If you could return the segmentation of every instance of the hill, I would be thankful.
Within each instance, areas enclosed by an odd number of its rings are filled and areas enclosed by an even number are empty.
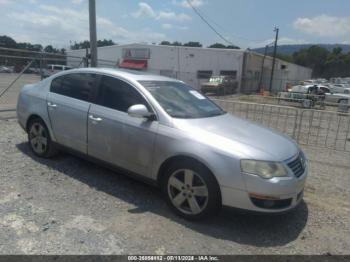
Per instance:
[[[280,54],[291,55],[295,52],[305,48],[308,48],[314,45],[317,45],[326,49],[329,51],[331,51],[335,48],[339,47],[342,48],[343,53],[349,53],[350,51],[350,45],[342,44],[302,44],[298,45],[282,45],[278,46],[277,52]],[[265,47],[260,48],[252,49],[253,51],[264,54],[265,48]],[[272,46],[268,48],[268,53],[272,53],[273,52],[273,48]]]

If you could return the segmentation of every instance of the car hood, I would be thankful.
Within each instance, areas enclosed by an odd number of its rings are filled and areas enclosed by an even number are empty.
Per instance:
[[[197,119],[175,119],[174,122],[175,127],[184,131],[191,136],[191,138],[219,149],[220,150],[229,152],[234,154],[238,154],[243,157],[260,160],[279,161],[283,161],[296,155],[299,151],[298,147],[294,141],[285,135],[266,127],[231,115],[228,113],[220,116]]]
[[[220,83],[216,82],[206,82],[201,84],[203,85],[201,86],[212,87],[216,87],[220,85]]]

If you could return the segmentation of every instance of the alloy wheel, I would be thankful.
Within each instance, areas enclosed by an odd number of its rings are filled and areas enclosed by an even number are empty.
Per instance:
[[[176,170],[169,178],[168,183],[168,194],[172,203],[177,209],[183,213],[190,215],[195,215],[201,213],[206,207],[208,203],[208,199],[209,195],[207,186],[203,179],[196,173],[193,170],[187,169]]]
[[[31,146],[35,153],[39,154],[43,154],[47,150],[48,142],[48,136],[47,136],[45,128],[39,123],[35,122],[31,127],[29,131],[29,139]]]

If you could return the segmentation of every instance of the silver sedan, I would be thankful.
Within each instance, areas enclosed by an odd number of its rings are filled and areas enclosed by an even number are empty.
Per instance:
[[[171,209],[184,218],[195,220],[214,214],[223,206],[269,213],[287,211],[297,206],[302,199],[304,186],[308,171],[306,158],[294,141],[278,132],[228,114],[206,97],[182,82],[174,79],[136,72],[111,69],[96,69],[88,68],[71,70],[59,73],[36,84],[24,86],[19,96],[17,110],[19,123],[28,134],[29,144],[34,154],[41,157],[52,157],[60,150],[67,150],[115,168],[122,169],[128,174],[160,187]]]

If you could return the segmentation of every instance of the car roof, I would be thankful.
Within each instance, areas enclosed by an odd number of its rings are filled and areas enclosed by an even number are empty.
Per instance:
[[[163,76],[152,74],[145,72],[141,71],[131,70],[115,68],[80,68],[78,69],[72,69],[67,71],[63,71],[67,74],[72,73],[87,72],[103,74],[113,75],[117,77],[120,77],[132,80],[141,81],[168,81],[183,82],[176,79],[171,78]]]

